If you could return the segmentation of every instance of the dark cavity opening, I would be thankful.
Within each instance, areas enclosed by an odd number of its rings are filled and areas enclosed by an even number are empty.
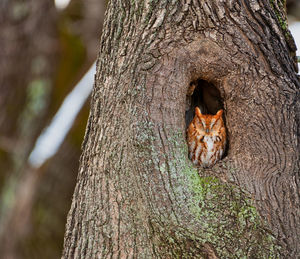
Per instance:
[[[201,113],[206,114],[216,114],[218,110],[223,109],[223,102],[219,91],[213,84],[199,78],[198,80],[191,82],[186,97],[186,110],[185,114],[186,128],[188,127],[195,115],[195,107],[200,107]]]

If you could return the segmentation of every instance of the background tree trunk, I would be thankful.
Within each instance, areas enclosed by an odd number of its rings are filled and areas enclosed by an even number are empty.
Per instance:
[[[76,120],[71,131],[56,155],[48,160],[41,168],[33,168],[28,161],[28,157],[40,133],[49,123],[66,96],[90,66],[95,62],[97,49],[95,46],[99,39],[101,27],[103,20],[105,5],[103,0],[73,0],[65,10],[59,12],[55,7],[53,0],[30,1],[16,0],[0,2],[0,92],[0,235],[0,258],[56,258],[60,256],[62,248],[66,215],[69,209],[78,170],[78,162],[81,151],[81,144],[88,115],[89,102]]]
[[[298,258],[300,230],[299,159],[300,121],[299,84],[293,59],[295,48],[288,32],[282,12],[276,1],[234,1],[111,1],[108,8],[102,39],[90,115],[84,143],[78,180],[66,228],[63,258],[240,258]],[[196,169],[188,159],[185,135],[185,118],[186,96],[190,83],[199,79],[206,81],[208,87],[214,86],[219,90],[225,113],[229,144],[226,158],[221,161],[211,170]]]
[[[0,120],[0,190],[2,190],[5,181],[11,176],[13,171],[20,170],[24,164],[30,150],[34,144],[34,140],[43,128],[43,123],[46,119],[55,71],[58,61],[57,55],[58,49],[57,31],[55,25],[57,14],[55,10],[53,1],[47,0],[42,0],[37,3],[34,1],[22,1],[15,0],[11,1],[3,1],[0,5],[0,42],[1,48],[0,69],[1,73],[0,80],[0,109],[1,113]],[[47,19],[44,19],[46,13]]]

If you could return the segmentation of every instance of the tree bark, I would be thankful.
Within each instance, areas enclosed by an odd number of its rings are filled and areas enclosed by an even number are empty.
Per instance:
[[[300,120],[299,84],[293,59],[295,48],[286,28],[280,12],[267,1],[111,1],[107,11],[102,38],[89,120],[84,141],[78,179],[66,228],[63,258],[279,258],[298,258],[300,251],[300,201],[299,188]],[[218,89],[224,107],[229,144],[226,157],[210,170],[195,168],[188,159],[185,135],[185,118],[186,96],[191,82],[201,79]]]

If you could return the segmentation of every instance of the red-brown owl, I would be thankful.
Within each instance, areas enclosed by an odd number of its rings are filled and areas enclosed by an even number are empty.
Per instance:
[[[218,160],[220,160],[225,150],[226,140],[226,131],[222,117],[223,110],[219,110],[215,115],[203,115],[197,106],[195,109],[195,116],[189,126],[187,132],[187,137],[189,152],[189,157],[195,165],[200,165],[204,167],[210,167],[214,165]]]

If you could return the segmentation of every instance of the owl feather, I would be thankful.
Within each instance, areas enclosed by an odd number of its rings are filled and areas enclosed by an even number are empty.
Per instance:
[[[222,119],[223,109],[219,110],[215,115],[202,114],[199,108],[197,106],[195,109],[195,115],[187,130],[187,137],[189,153],[189,157],[194,165],[199,165],[206,168],[214,165],[217,161],[221,159],[224,153],[226,144],[226,130],[224,124],[223,117]]]

